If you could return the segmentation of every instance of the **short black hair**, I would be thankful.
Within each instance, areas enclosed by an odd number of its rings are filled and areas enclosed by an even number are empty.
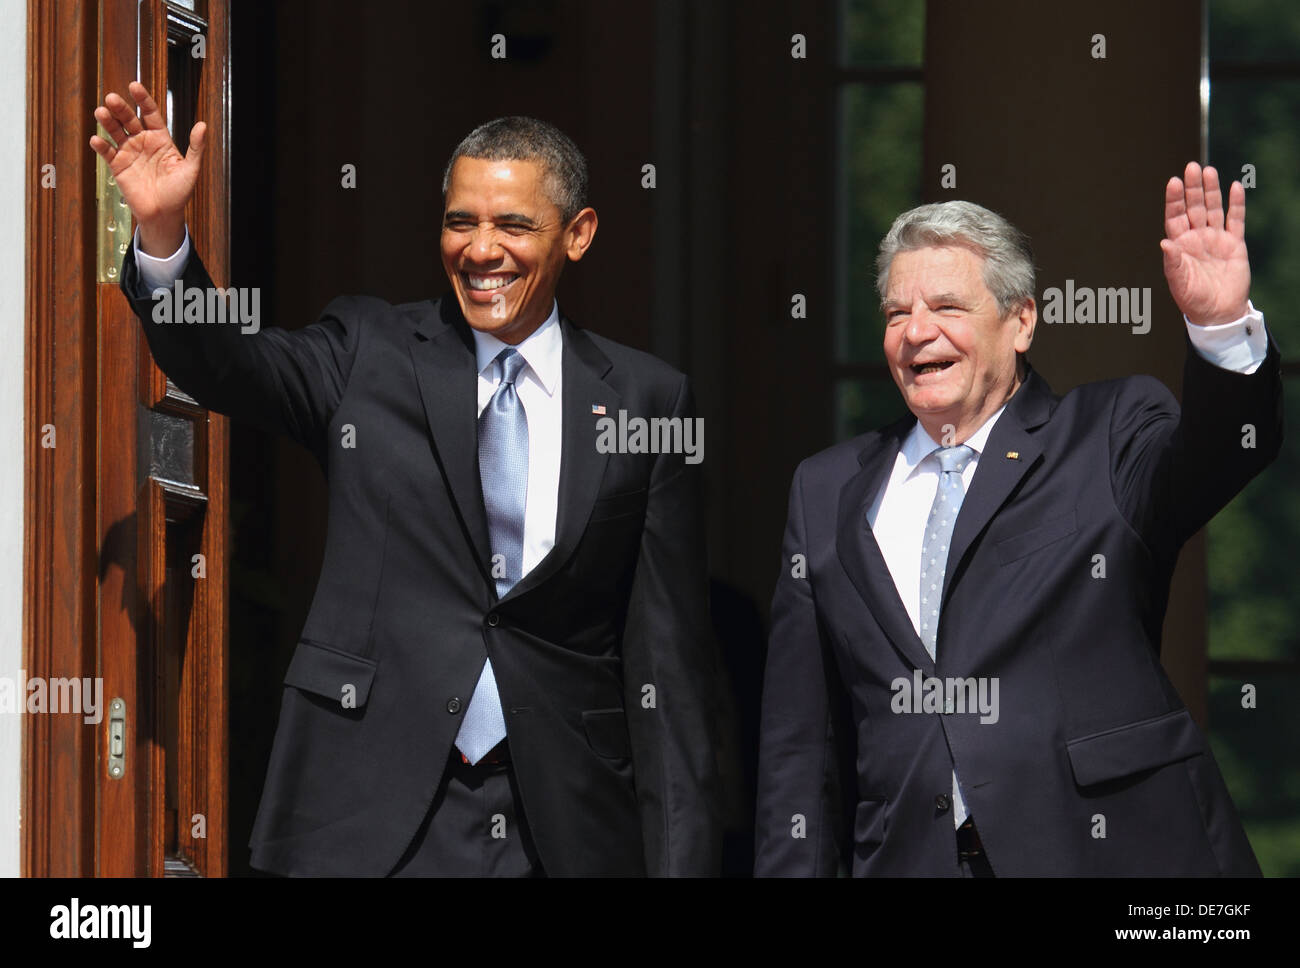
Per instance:
[[[573,141],[552,124],[529,117],[509,116],[490,121],[477,127],[461,141],[452,154],[444,171],[443,182],[444,199],[449,188],[451,172],[456,161],[462,157],[489,160],[519,160],[540,162],[544,173],[544,188],[549,198],[560,210],[566,222],[587,206],[588,172],[586,160]]]

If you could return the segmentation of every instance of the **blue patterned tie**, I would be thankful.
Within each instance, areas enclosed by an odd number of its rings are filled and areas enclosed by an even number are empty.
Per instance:
[[[925,528],[920,569],[920,636],[931,658],[936,659],[937,634],[948,552],[960,508],[964,498],[962,472],[975,452],[967,445],[939,447],[934,452],[940,463],[940,479]],[[959,826],[968,816],[955,771],[953,772],[954,825]]]
[[[521,578],[528,472],[529,445],[527,417],[514,385],[528,362],[513,348],[505,349],[496,357],[503,374],[498,388],[478,419],[479,466],[493,558],[491,573],[495,578],[498,597],[504,597]],[[490,660],[486,660],[454,744],[471,763],[476,763],[506,736],[505,721]]]

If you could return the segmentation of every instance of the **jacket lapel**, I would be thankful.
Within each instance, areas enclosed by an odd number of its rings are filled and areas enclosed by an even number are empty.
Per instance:
[[[957,518],[948,555],[941,608],[946,607],[950,588],[965,566],[965,560],[973,543],[1042,455],[1042,446],[1036,435],[1030,433],[1050,418],[1054,398],[1046,382],[1030,367],[1024,383],[1011,399],[989,436]]]
[[[858,592],[889,639],[912,667],[933,675],[934,664],[915,630],[899,595],[892,576],[867,521],[867,513],[881,486],[891,472],[903,440],[916,419],[910,416],[872,436],[859,458],[861,468],[846,484],[841,491],[838,509],[836,546],[839,559]]]
[[[485,579],[489,577],[491,553],[477,457],[477,368],[473,337],[453,297],[444,297],[436,302],[418,326],[410,347],[417,382],[432,439],[435,457],[443,473],[456,507],[457,514],[474,550],[476,562]]]
[[[503,601],[511,600],[540,586],[570,558],[583,534],[598,494],[609,455],[598,451],[596,422],[600,417],[592,412],[593,404],[604,405],[608,415],[617,414],[622,396],[603,379],[612,367],[612,363],[587,335],[560,313],[562,340],[562,446],[555,542],[548,554],[510,590]]]

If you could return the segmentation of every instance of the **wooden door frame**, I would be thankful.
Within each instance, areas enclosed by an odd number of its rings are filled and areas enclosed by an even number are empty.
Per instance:
[[[157,850],[161,796],[157,711],[147,700],[158,673],[164,562],[151,539],[185,504],[136,460],[135,436],[124,442],[113,429],[146,425],[150,411],[185,408],[149,358],[142,333],[116,283],[96,282],[96,157],[87,144],[95,128],[91,112],[109,89],[124,94],[134,72],[135,0],[29,0],[27,12],[28,99],[27,124],[26,292],[24,666],[28,678],[104,676],[102,721],[89,726],[78,716],[26,715],[23,728],[22,872],[24,876],[162,875],[165,865]],[[194,463],[202,472],[201,546],[208,577],[194,586],[180,702],[183,763],[178,797],[186,820],[191,808],[205,816],[206,838],[193,841],[191,863],[203,875],[222,876],[227,866],[228,635],[226,618],[229,442],[225,419],[205,413],[196,422]],[[228,0],[205,0],[207,58],[200,75],[197,112],[210,127],[200,183],[188,217],[192,237],[214,279],[223,284],[229,274],[230,74]],[[139,6],[139,72],[154,93],[166,91],[166,0],[144,0]],[[128,697],[127,782],[107,780],[108,703],[115,694]],[[42,187],[43,166],[53,164],[53,188]],[[125,36],[100,39],[105,25]],[[131,830],[119,830],[121,817],[129,817]]]

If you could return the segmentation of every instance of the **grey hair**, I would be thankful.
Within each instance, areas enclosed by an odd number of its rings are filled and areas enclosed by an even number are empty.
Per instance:
[[[883,302],[887,288],[891,263],[899,253],[931,246],[962,245],[983,257],[983,281],[996,300],[999,315],[1003,318],[1035,294],[1035,274],[1032,249],[1027,235],[998,214],[972,202],[954,200],[924,205],[908,210],[897,217],[881,243],[877,260],[877,287]]]
[[[509,116],[490,121],[476,128],[460,142],[452,154],[444,171],[442,187],[444,199],[449,189],[451,172],[456,161],[463,157],[496,161],[513,160],[540,162],[544,174],[544,192],[560,210],[565,223],[587,205],[588,173],[586,160],[572,140],[557,128],[546,122],[523,116]]]

